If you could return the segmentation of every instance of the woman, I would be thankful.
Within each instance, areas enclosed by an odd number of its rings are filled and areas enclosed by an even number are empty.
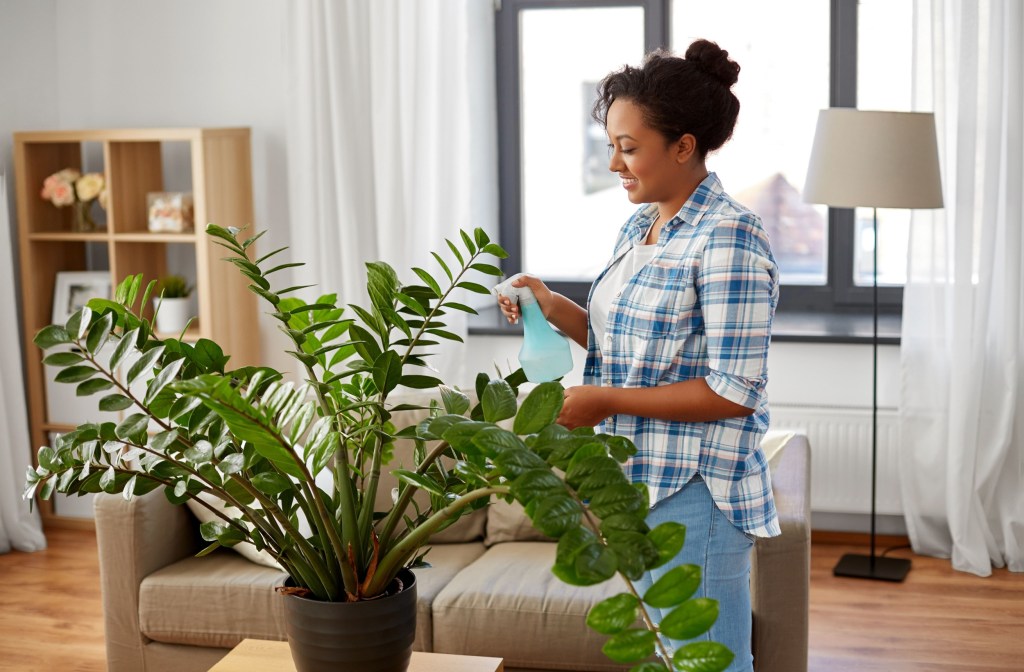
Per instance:
[[[651,53],[639,68],[627,66],[602,80],[593,116],[605,126],[610,144],[610,170],[619,174],[630,201],[641,206],[620,231],[611,261],[592,286],[587,309],[548,289],[537,277],[523,276],[517,284],[531,286],[547,319],[588,351],[583,385],[567,389],[559,423],[571,428],[603,424],[602,430],[631,438],[639,451],[624,467],[633,481],[647,483],[653,504],[648,521],[652,527],[668,519],[687,525],[686,544],[678,559],[642,580],[641,589],[678,564],[696,564],[702,568],[702,583],[697,595],[719,600],[720,614],[714,626],[701,639],[723,643],[736,655],[729,670],[751,670],[750,552],[754,538],[780,534],[765,458],[759,444],[770,420],[765,390],[771,321],[778,301],[778,271],[759,217],[725,194],[716,175],[707,171],[704,158],[731,138],[740,104],[731,90],[740,69],[718,45],[701,39],[689,46],[683,59],[664,52]],[[503,297],[500,308],[511,322],[518,320],[518,308]]]

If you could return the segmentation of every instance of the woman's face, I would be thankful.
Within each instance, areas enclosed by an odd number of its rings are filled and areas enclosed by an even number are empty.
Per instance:
[[[680,176],[686,157],[681,157],[679,143],[666,143],[664,136],[644,123],[641,108],[628,99],[617,99],[611,105],[607,113],[606,124],[610,153],[609,170],[619,174],[630,201],[635,204],[665,202],[671,201],[678,195]]]

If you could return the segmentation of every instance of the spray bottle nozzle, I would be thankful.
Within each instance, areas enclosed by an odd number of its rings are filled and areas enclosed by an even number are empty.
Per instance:
[[[529,286],[515,287],[511,284],[525,274],[519,273],[512,276],[495,286],[492,291],[496,296],[508,298],[522,306],[537,302],[536,298]]]

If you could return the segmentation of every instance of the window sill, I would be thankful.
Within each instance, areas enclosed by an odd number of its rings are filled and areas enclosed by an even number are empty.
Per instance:
[[[871,314],[849,314],[784,311],[776,314],[773,325],[772,342],[871,344],[873,327]],[[518,336],[522,334],[522,324],[508,325],[496,306],[480,309],[480,315],[469,315],[468,332],[474,336]],[[901,314],[884,314],[879,316],[879,343],[886,345],[900,345]]]

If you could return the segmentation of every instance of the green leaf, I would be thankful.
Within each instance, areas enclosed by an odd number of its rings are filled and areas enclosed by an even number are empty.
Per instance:
[[[356,340],[353,344],[356,351],[365,362],[372,363],[381,355],[381,349],[375,338],[364,328],[358,325],[352,324],[349,330]]]
[[[465,245],[470,254],[475,254],[476,250],[476,247],[473,241],[465,230],[460,230],[460,234]]]
[[[484,389],[481,401],[485,421],[496,422],[513,417],[516,413],[516,396],[510,385],[502,379],[490,380]]]
[[[517,500],[524,504],[536,498],[548,496],[565,491],[565,485],[558,477],[547,468],[539,468],[525,471],[516,478],[511,485],[511,489]]]
[[[90,366],[84,365],[79,365],[66,368],[58,372],[54,379],[58,383],[77,383],[89,379],[99,372]]]
[[[225,365],[229,359],[218,344],[211,340],[203,338],[197,341],[194,347],[193,356],[195,362],[205,372],[212,372],[223,373]]]
[[[464,281],[457,283],[456,287],[468,290],[469,291],[480,294],[487,295],[491,294],[490,290],[483,286],[477,283],[469,281]]]
[[[397,469],[392,472],[399,480],[411,485],[425,490],[440,497],[444,497],[445,493],[444,487],[432,479],[425,475],[403,469]]]
[[[398,385],[402,377],[402,365],[401,358],[396,352],[389,350],[382,353],[373,363],[373,370],[372,374],[374,383],[380,393],[386,395]]]
[[[115,370],[121,363],[128,354],[134,350],[135,346],[141,327],[138,327],[122,336],[120,340],[115,347],[110,360],[109,365],[110,370]]]
[[[482,228],[476,227],[473,231],[474,242],[481,248],[490,242],[489,236],[487,234]]]
[[[184,359],[177,359],[165,365],[157,375],[148,385],[146,394],[144,400],[144,404],[150,404],[157,396],[174,378],[179,372],[185,361]]]
[[[462,255],[457,247],[451,240],[445,239],[445,241],[452,252],[460,264],[465,264],[464,259]]]
[[[593,584],[604,582],[612,577],[618,570],[617,557],[612,550],[600,543],[594,543],[584,547],[576,556],[574,564],[577,575]]]
[[[262,493],[268,495],[276,495],[291,489],[293,486],[292,481],[285,476],[275,472],[265,472],[256,475],[251,480],[253,486]]]
[[[435,377],[422,375],[403,375],[398,383],[409,388],[420,389],[431,389],[443,384],[443,381]]]
[[[407,307],[419,316],[426,317],[428,314],[427,309],[419,302],[405,294],[400,292],[395,294],[395,299]]]
[[[555,422],[562,408],[564,401],[564,388],[558,382],[546,382],[538,385],[529,394],[523,402],[516,416],[513,432],[520,435],[538,433],[545,427]]]
[[[439,299],[443,294],[440,286],[430,274],[422,268],[414,267],[412,270],[431,290]]]
[[[547,536],[554,537],[559,537],[572,527],[578,525],[582,517],[582,511],[579,504],[565,493],[552,495],[536,501],[536,506],[531,516],[535,527]]]
[[[706,598],[695,598],[685,602],[671,611],[661,619],[659,627],[662,634],[669,638],[684,640],[692,639],[708,631],[717,619],[719,614],[719,604],[717,600]]]
[[[679,523],[668,521],[657,526],[648,534],[649,538],[658,550],[659,556],[659,562],[653,567],[659,567],[676,557],[683,547],[685,540],[686,526]]]
[[[196,464],[203,464],[213,459],[213,446],[208,440],[199,440],[192,446],[185,450],[184,455],[187,460]]]
[[[500,277],[503,273],[500,269],[492,265],[483,263],[475,263],[470,266],[471,269],[487,274]]]
[[[504,259],[508,257],[508,253],[500,246],[494,243],[489,243],[482,248],[482,252],[492,255],[500,259]]]
[[[428,333],[449,340],[456,341],[461,343],[465,341],[463,338],[455,333],[435,328],[426,329],[426,333]]]
[[[445,385],[440,385],[439,388],[443,404],[447,413],[451,414],[462,415],[469,409],[469,398],[461,392]]]
[[[163,452],[170,446],[178,440],[179,436],[178,432],[175,429],[155,434],[149,441],[149,446],[154,450],[158,452]]]
[[[680,565],[668,571],[656,581],[643,595],[643,601],[654,608],[670,608],[682,603],[692,595],[700,585],[701,573],[700,567],[696,565]]]
[[[229,248],[236,251],[241,254],[244,252],[244,248],[242,248],[231,233],[225,228],[212,223],[209,223],[206,228],[206,232],[207,234],[221,239],[227,242]]]
[[[115,432],[117,437],[124,440],[134,442],[135,439],[145,435],[148,427],[149,417],[141,413],[137,413],[129,416],[117,425]]]
[[[502,428],[491,425],[479,430],[473,437],[472,441],[485,455],[493,457],[505,451],[520,449],[525,445],[515,434]]]
[[[243,453],[233,453],[222,458],[217,466],[224,475],[229,475],[241,472],[244,468],[245,459]]]
[[[656,634],[648,629],[633,628],[612,636],[604,645],[602,649],[606,656],[619,663],[630,663],[640,661],[653,655],[655,650]]]
[[[450,269],[439,254],[435,252],[431,252],[431,254],[435,259],[441,267],[447,276],[450,282],[453,280],[453,275]]]
[[[594,494],[589,503],[590,510],[600,518],[617,513],[624,513],[639,512],[644,508],[644,504],[637,490],[627,483],[608,487]]]
[[[43,359],[43,364],[50,366],[55,366],[64,367],[76,364],[85,361],[83,357],[73,352],[58,352],[48,356]]]
[[[127,382],[130,386],[141,375],[147,374],[155,362],[164,352],[164,346],[158,346],[145,352],[130,368],[127,375]]]
[[[110,380],[95,378],[83,382],[78,385],[76,389],[76,396],[90,396],[96,393],[112,388],[113,384]]]
[[[734,657],[733,653],[722,644],[715,642],[696,642],[687,645],[676,651],[673,657],[673,663],[678,671],[685,672],[720,672],[728,668]]]
[[[99,481],[100,488],[105,492],[112,494],[117,491],[114,490],[116,484],[116,472],[114,467],[110,465],[100,478]]]
[[[639,600],[633,595],[626,593],[621,593],[604,600],[593,606],[588,613],[586,620],[587,625],[601,634],[610,635],[616,634],[625,630],[636,622],[638,615]]]
[[[478,311],[466,305],[460,303],[454,302],[448,302],[444,304],[446,308],[451,308],[474,315],[479,315]]]
[[[89,329],[86,341],[86,346],[89,352],[94,354],[97,353],[107,340],[114,325],[115,315],[113,312],[108,312],[102,317],[95,321]]]
[[[654,661],[645,661],[631,668],[629,672],[670,672],[666,666],[663,663]]]
[[[99,410],[110,412],[114,412],[126,409],[132,406],[133,402],[127,397],[118,393],[102,397],[99,402]]]

